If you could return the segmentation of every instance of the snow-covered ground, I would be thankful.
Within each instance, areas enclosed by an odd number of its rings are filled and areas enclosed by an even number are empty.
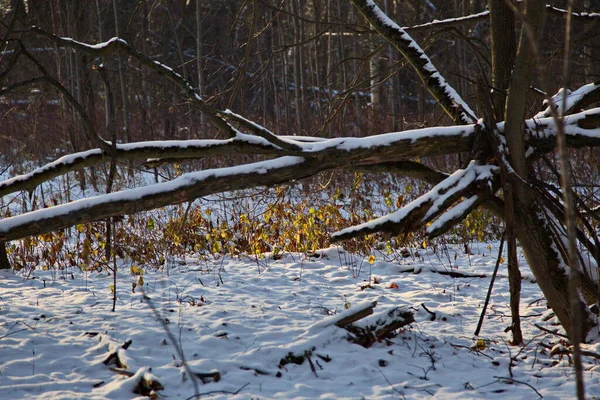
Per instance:
[[[526,343],[522,348],[509,345],[510,335],[504,331],[510,324],[506,267],[501,266],[480,337],[473,336],[496,261],[497,243],[474,245],[470,255],[461,247],[422,251],[417,255],[391,262],[379,258],[373,263],[335,248],[324,250],[319,258],[293,254],[279,260],[221,259],[207,262],[192,258],[168,265],[163,271],[144,271],[145,302],[139,285],[132,291],[140,276],[132,276],[129,265],[122,265],[117,286],[118,299],[116,312],[112,312],[111,276],[106,272],[80,272],[76,267],[60,271],[35,271],[25,274],[1,273],[0,278],[0,397],[4,399],[39,398],[130,399],[139,377],[147,371],[165,387],[159,393],[167,399],[190,399],[197,393],[204,398],[259,399],[347,399],[458,398],[563,399],[575,397],[574,375],[567,356],[550,356],[550,348],[562,340],[535,327],[557,329],[536,284],[523,260],[522,321]],[[328,318],[369,301],[377,301],[376,313],[400,305],[414,312],[416,322],[400,330],[396,337],[367,349],[346,341],[347,331],[327,324]],[[600,396],[600,373],[591,358],[585,358],[587,396]],[[165,329],[169,330],[177,346],[181,346],[189,369],[196,373],[220,372],[219,382],[209,378],[195,386]],[[129,339],[129,349],[118,351],[127,371],[137,374],[130,378],[115,372],[102,362]],[[314,372],[309,363],[278,365],[289,352],[299,355],[310,349]],[[449,271],[486,277],[455,278],[434,271]],[[149,305],[160,314],[161,323]]]

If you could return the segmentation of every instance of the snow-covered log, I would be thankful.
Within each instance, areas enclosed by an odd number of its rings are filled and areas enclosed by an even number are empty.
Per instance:
[[[400,307],[396,307],[391,309],[358,321],[354,324],[347,326],[346,329],[354,335],[350,340],[355,343],[367,348],[377,342],[385,339],[391,336],[394,331],[410,324],[414,322],[414,313],[405,308]]]

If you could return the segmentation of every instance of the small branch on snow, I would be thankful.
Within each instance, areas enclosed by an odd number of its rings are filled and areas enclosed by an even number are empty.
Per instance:
[[[236,395],[240,393],[243,389],[249,385],[251,384],[248,382],[242,386],[237,390],[233,392],[232,391],[220,390],[212,391],[201,393],[196,394],[187,398],[186,400],[191,400],[196,398],[200,398],[203,396],[213,395],[218,394],[225,394]]]
[[[543,398],[543,396],[531,385],[525,382],[513,379],[514,378],[505,377],[493,376],[493,378],[495,378],[499,380],[500,381],[507,381],[522,384],[527,386],[533,390],[540,398]]]
[[[329,326],[334,324],[340,328],[344,328],[353,323],[361,319],[373,314],[374,306],[375,308],[378,302],[375,301],[371,303],[366,303],[362,306],[353,307],[341,314],[332,318],[325,326]]]
[[[421,303],[422,308],[428,313],[431,315],[430,321],[435,321],[437,317],[436,313],[429,310],[424,303]]]
[[[128,340],[118,349],[117,349],[108,356],[103,362],[104,365],[108,365],[112,363],[114,363],[115,364],[117,368],[127,368],[127,367],[120,358],[119,355],[119,351],[128,349],[128,347],[132,344],[132,340]]]
[[[558,333],[558,330],[551,330],[543,327],[538,324],[534,324],[534,326],[543,331],[549,334],[557,336],[567,340],[569,340],[568,336],[564,335],[565,334]]]

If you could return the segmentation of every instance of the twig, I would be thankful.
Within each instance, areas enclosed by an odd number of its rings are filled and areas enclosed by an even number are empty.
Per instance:
[[[313,372],[316,378],[318,378],[318,375],[316,369],[312,360],[310,356],[307,351],[307,353],[305,357],[307,359],[312,372]]]
[[[394,386],[380,368],[378,366],[378,371],[379,371],[386,381],[390,386],[392,390],[400,395],[404,400],[405,398],[405,397],[404,393],[395,388]]]
[[[495,378],[501,381],[502,380],[507,380],[516,383],[522,384],[527,386],[533,390],[540,398],[543,398],[543,396],[531,385],[525,382],[513,379],[513,378],[502,377],[496,376],[492,376]]]
[[[194,395],[187,398],[186,400],[190,400],[195,398],[199,398],[202,396],[217,394],[226,394],[235,395],[239,394],[242,390],[250,384],[249,382],[242,386],[236,391],[235,392],[223,390],[218,390],[201,393],[198,393]]]
[[[569,340],[568,336],[561,334],[556,331],[550,330],[541,326],[537,324],[534,324],[534,326],[543,331],[550,334],[558,336],[564,339]]]
[[[435,320],[437,317],[436,313],[431,311],[426,307],[424,303],[421,304],[421,305],[425,311],[431,315],[431,321],[435,321]]]

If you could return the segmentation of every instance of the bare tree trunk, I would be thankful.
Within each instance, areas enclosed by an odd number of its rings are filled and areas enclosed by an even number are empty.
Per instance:
[[[523,343],[523,338],[520,321],[520,310],[521,274],[519,268],[517,254],[517,243],[514,230],[514,195],[511,189],[511,185],[508,183],[504,185],[505,203],[505,217],[506,231],[508,271],[511,317],[512,345],[519,345]]]
[[[7,269],[11,269],[12,267],[9,260],[7,256],[6,246],[6,242],[2,242],[1,244],[0,242],[0,270]]]
[[[123,63],[121,55],[121,52],[117,52],[117,57],[119,80],[122,102],[122,110],[123,126],[125,133],[125,140],[130,143],[132,139],[130,132],[129,121],[128,100],[124,74],[123,69]],[[116,36],[120,38],[120,31],[117,4],[116,0],[113,0],[113,6],[115,29]]]
[[[205,87],[204,78],[203,53],[203,47],[202,43],[203,39],[202,29],[203,29],[202,23],[201,12],[201,0],[196,0],[195,14],[196,18],[196,65],[197,63],[198,94],[202,97],[204,94],[204,85]],[[204,114],[200,112],[200,131],[204,133],[206,125]]]
[[[302,46],[295,46],[293,53],[294,65],[294,83],[295,99],[296,129],[299,134],[303,131],[303,127],[302,108],[304,104],[303,97],[303,91],[304,91],[302,75],[302,60],[301,56]],[[298,19],[298,15],[299,11],[297,1],[293,0],[291,1],[292,12],[295,16],[292,16],[293,29],[294,33],[293,38],[294,43],[299,43],[302,39]]]
[[[510,85],[510,78],[516,55],[515,34],[515,23],[514,14],[504,0],[490,0],[490,8],[493,14],[490,20],[490,26],[492,54],[492,83],[493,89],[491,102],[493,109],[490,118],[494,118],[491,124],[503,120],[506,100],[506,94]],[[509,182],[504,182],[505,211],[504,215],[506,227],[507,240],[508,268],[513,344],[517,345],[523,342],[520,320],[519,306],[520,302],[521,277],[518,264],[516,238],[514,232],[514,192]]]

